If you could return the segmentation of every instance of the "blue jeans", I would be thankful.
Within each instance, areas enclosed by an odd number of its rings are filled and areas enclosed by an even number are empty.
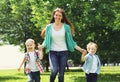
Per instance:
[[[68,57],[68,51],[50,51],[49,56],[50,65],[51,69],[50,82],[54,82],[55,79],[57,74],[58,74],[58,82],[64,82],[64,74],[67,61]]]
[[[86,74],[86,82],[97,82],[97,75],[98,77],[97,73],[88,73],[90,74]]]
[[[40,71],[36,71],[38,72],[30,72],[28,75],[28,82],[40,82]]]

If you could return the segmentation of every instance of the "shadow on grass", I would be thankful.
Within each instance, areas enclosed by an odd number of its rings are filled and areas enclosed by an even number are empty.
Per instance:
[[[70,70],[66,70],[64,71],[69,73],[70,72],[84,72],[80,69],[68,69]],[[48,72],[46,72],[40,75],[47,76],[45,75],[50,75],[50,71]]]
[[[85,77],[77,76],[73,76],[69,78],[74,82],[85,82]]]
[[[98,80],[98,82],[120,82],[120,74],[100,74]]]
[[[70,70],[65,70],[65,72],[83,72],[83,70],[81,69],[68,69]]]
[[[102,74],[98,76],[98,81],[96,82],[120,82],[120,74]],[[85,82],[86,81],[85,77],[77,76],[71,76],[73,77],[69,77],[75,82]]]
[[[22,79],[24,78],[13,76],[3,76],[1,77],[0,78],[0,82],[3,81],[1,82],[6,82],[8,80],[15,80]]]

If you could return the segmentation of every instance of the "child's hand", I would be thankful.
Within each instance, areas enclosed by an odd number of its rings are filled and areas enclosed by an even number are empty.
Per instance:
[[[20,68],[18,68],[18,71],[20,71]]]
[[[27,74],[31,72],[31,70],[29,68],[25,68],[25,71]]]
[[[81,61],[84,62],[85,60],[85,56],[87,53],[87,52],[84,48],[82,51]]]
[[[39,54],[39,59],[42,60],[43,58],[43,56],[42,45],[38,43],[38,51],[40,55]]]
[[[88,52],[84,49],[82,49],[82,55],[86,55],[87,53]]]
[[[41,50],[42,50],[42,46],[39,42],[38,44],[38,49]]]
[[[26,57],[24,58],[24,62],[26,62],[30,60],[28,59],[30,58]]]

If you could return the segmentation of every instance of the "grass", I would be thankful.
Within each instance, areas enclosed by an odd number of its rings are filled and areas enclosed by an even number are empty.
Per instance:
[[[105,66],[107,67],[102,67],[101,72],[101,73],[98,77],[98,82],[120,82],[120,66],[107,66],[109,67]],[[10,70],[0,70],[0,82],[27,82],[27,76],[23,74],[23,70],[20,71],[22,72],[18,72],[16,69],[12,69]],[[65,82],[85,82],[85,76],[84,72],[80,69],[71,69],[65,72]],[[43,74],[41,74],[41,82],[49,82],[49,78],[50,72],[46,72]],[[58,80],[56,76],[56,81],[54,82],[58,82]]]

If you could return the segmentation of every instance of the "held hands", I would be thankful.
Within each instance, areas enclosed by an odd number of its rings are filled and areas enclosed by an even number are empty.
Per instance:
[[[82,52],[81,61],[84,62],[85,60],[85,56],[87,53],[88,52],[84,49],[82,49],[82,50],[81,54]]]
[[[88,52],[84,49],[83,49],[80,47],[76,45],[75,48],[75,49],[79,51],[83,54],[86,55],[87,53]]]
[[[42,46],[39,42],[38,45],[38,50],[42,51],[40,50],[42,50]]]
[[[40,51],[38,51],[40,55],[39,54],[39,59],[42,60],[43,58],[43,56],[42,45],[38,43],[38,50]]]
[[[82,49],[79,51],[83,54],[81,55],[86,55],[87,53],[88,52],[84,49]]]

